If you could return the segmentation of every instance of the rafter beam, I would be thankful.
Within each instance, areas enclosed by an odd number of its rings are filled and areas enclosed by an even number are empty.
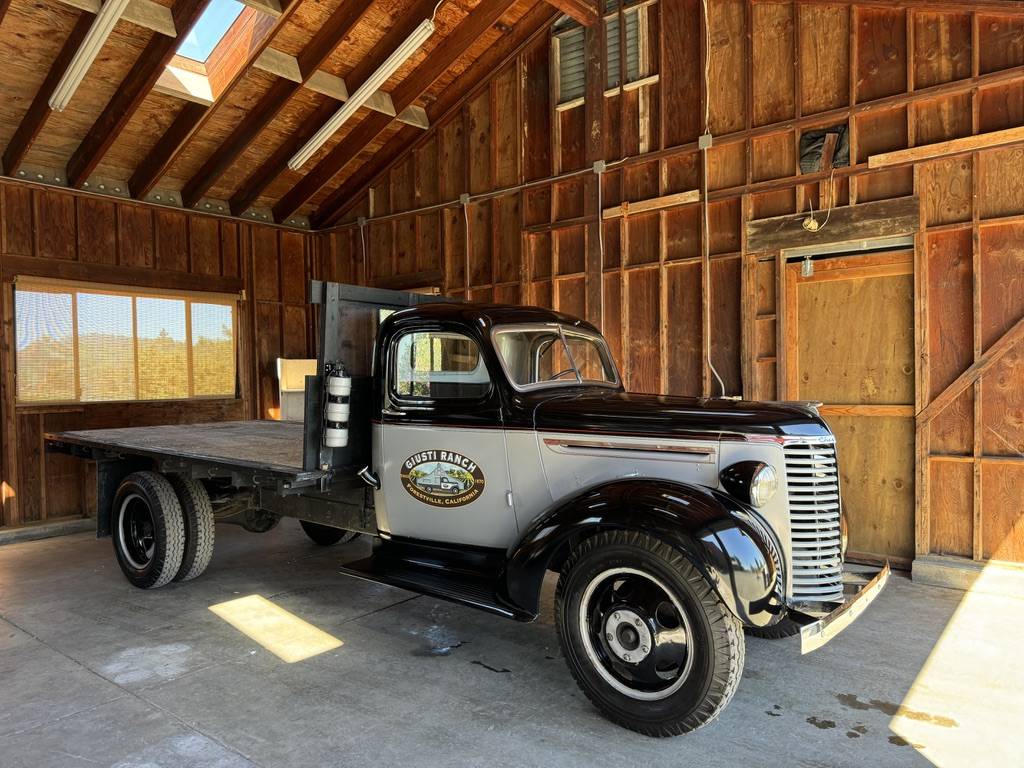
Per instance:
[[[10,6],[11,0],[0,0],[0,22],[1,24]]]
[[[373,0],[348,0],[323,24],[295,61],[300,81],[282,78],[276,81],[255,106],[237,126],[232,133],[207,159],[201,168],[186,184],[182,191],[182,202],[185,207],[192,207],[234,162],[262,130],[279,112],[300,87],[306,76],[314,74],[326,61],[338,43],[352,31],[372,5]],[[266,56],[267,49],[256,60]]]
[[[176,51],[177,43],[173,38],[157,35],[151,39],[134,65],[70,159],[67,172],[69,186],[77,188],[90,176],[156,83]],[[187,35],[208,5],[209,0],[178,0],[172,12],[176,29]]]
[[[237,216],[246,211],[266,188],[287,166],[288,161],[337,110],[337,102],[323,101],[293,135],[289,137],[245,181],[230,200],[231,209]],[[423,20],[431,15],[437,0],[419,0],[403,16],[377,43],[374,48],[375,53],[360,60],[348,75],[348,82],[360,85],[380,64]],[[397,113],[392,104],[391,115]]]
[[[177,29],[171,9],[151,0],[131,0],[121,16],[123,20],[165,36],[173,38],[177,36]],[[95,15],[100,9],[103,0],[58,0],[67,5]]]
[[[546,0],[547,3],[584,26],[591,26],[595,24],[599,21],[600,17],[594,0]]]
[[[433,125],[447,121],[471,95],[497,72],[509,64],[515,57],[558,19],[561,14],[543,3],[539,3],[493,46],[478,59],[431,104],[427,114]],[[361,167],[326,199],[312,220],[317,229],[335,224],[376,181],[415,143],[416,132],[404,129],[397,133],[375,154],[374,158]]]
[[[51,66],[44,80],[6,148],[2,158],[3,172],[9,176],[14,175],[52,111],[48,102],[50,97],[92,25],[93,17],[84,12],[76,22],[64,44]]]
[[[489,0],[478,6],[457,25],[422,61],[412,74],[397,85],[392,94],[396,109],[400,112],[412,104],[450,67],[469,49],[471,45],[496,23],[512,5],[515,0]],[[387,116],[374,113],[360,123],[275,204],[273,211],[275,219],[280,221],[288,217],[311,198],[380,134],[391,122]],[[394,48],[381,50],[385,58]]]
[[[184,150],[189,141],[197,134],[212,116],[217,101],[223,103],[251,66],[255,64],[269,47],[275,35],[284,25],[298,8],[301,0],[290,0],[268,31],[253,44],[246,59],[223,87],[216,100],[206,105],[200,99],[191,99],[203,105],[206,109],[187,108],[182,110],[145,158],[136,168],[129,181],[129,190],[134,197],[142,198],[151,191]],[[168,67],[156,85],[166,78]]]

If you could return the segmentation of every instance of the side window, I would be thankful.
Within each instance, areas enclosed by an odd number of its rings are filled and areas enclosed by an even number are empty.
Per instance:
[[[491,382],[477,343],[472,339],[459,333],[431,331],[405,333],[393,346],[394,358],[391,369],[393,393],[400,398],[445,399],[475,399],[485,396],[490,390]]]

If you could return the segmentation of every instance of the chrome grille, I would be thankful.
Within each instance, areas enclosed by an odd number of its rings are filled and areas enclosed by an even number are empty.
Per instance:
[[[790,515],[792,564],[792,597],[797,600],[818,601],[840,601],[843,595],[842,576],[839,480],[834,442],[811,441],[787,443],[784,447]]]

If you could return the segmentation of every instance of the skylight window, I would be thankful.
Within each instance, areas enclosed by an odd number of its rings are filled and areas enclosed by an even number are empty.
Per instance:
[[[198,62],[205,62],[246,6],[236,0],[212,0],[177,50],[179,55]]]

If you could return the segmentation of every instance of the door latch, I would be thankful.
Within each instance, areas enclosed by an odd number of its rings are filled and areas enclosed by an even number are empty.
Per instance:
[[[380,490],[381,486],[381,482],[378,476],[374,472],[370,470],[369,466],[365,466],[356,473],[363,481],[376,490]]]

